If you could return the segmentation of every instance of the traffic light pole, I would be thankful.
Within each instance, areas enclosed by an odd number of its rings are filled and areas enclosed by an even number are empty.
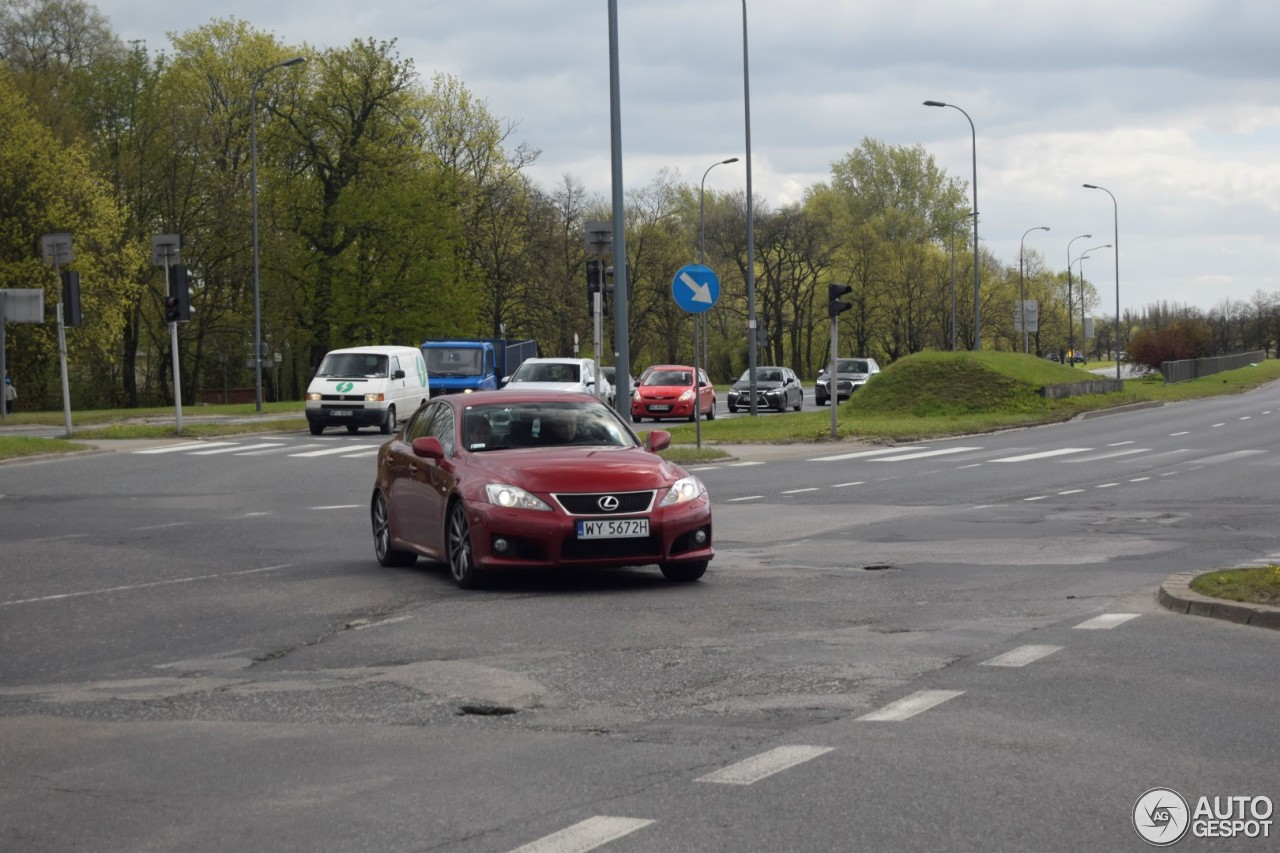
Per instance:
[[[828,380],[828,388],[829,404],[831,409],[830,432],[830,437],[835,440],[838,436],[837,414],[838,404],[837,360],[838,356],[838,312],[831,314],[830,345],[830,356]]]
[[[178,321],[176,316],[169,319],[169,324],[172,360],[172,368],[175,402],[176,426],[176,432],[181,435],[183,431],[182,413],[180,367],[178,336]],[[169,254],[165,246],[164,257],[164,267],[166,287],[170,287],[170,277]],[[170,299],[174,298],[171,292]]]

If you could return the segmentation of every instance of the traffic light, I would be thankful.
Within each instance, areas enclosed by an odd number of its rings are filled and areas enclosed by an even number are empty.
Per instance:
[[[78,272],[64,269],[61,273],[63,313],[64,326],[79,326],[82,322],[82,315],[80,295],[80,281]]]
[[[851,286],[839,284],[828,284],[828,291],[829,296],[828,309],[828,314],[831,319],[835,319],[839,313],[850,309],[853,305],[849,302],[840,301],[839,297],[852,292]]]
[[[169,294],[165,301],[167,322],[189,322],[191,313],[189,279],[187,268],[181,265],[175,265],[168,268],[168,277]]]
[[[594,295],[601,292],[603,300],[604,286],[604,271],[602,262],[598,259],[590,259],[586,261],[587,285],[587,304],[589,316],[594,316]]]

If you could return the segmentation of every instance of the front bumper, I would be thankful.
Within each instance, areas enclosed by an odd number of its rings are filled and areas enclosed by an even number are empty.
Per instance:
[[[305,411],[308,424],[323,426],[379,426],[386,420],[386,409],[370,407],[358,403],[347,404],[324,404],[313,407],[309,404]]]

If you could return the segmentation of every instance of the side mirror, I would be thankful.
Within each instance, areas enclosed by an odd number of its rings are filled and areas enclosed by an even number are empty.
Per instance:
[[[651,452],[658,452],[669,447],[671,443],[671,433],[665,430],[653,429],[648,432],[646,436],[645,443],[646,448]]]
[[[415,455],[421,457],[438,461],[444,458],[444,452],[443,447],[439,439],[435,436],[424,436],[413,439],[412,446]]]
[[[392,377],[394,379],[401,379],[405,378],[405,373],[403,369],[398,369],[393,372]]]

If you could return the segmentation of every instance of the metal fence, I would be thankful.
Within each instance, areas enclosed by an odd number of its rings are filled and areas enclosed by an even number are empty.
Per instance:
[[[1225,356],[1162,362],[1161,372],[1167,385],[1242,367],[1265,360],[1267,356],[1266,351],[1249,351]]]

